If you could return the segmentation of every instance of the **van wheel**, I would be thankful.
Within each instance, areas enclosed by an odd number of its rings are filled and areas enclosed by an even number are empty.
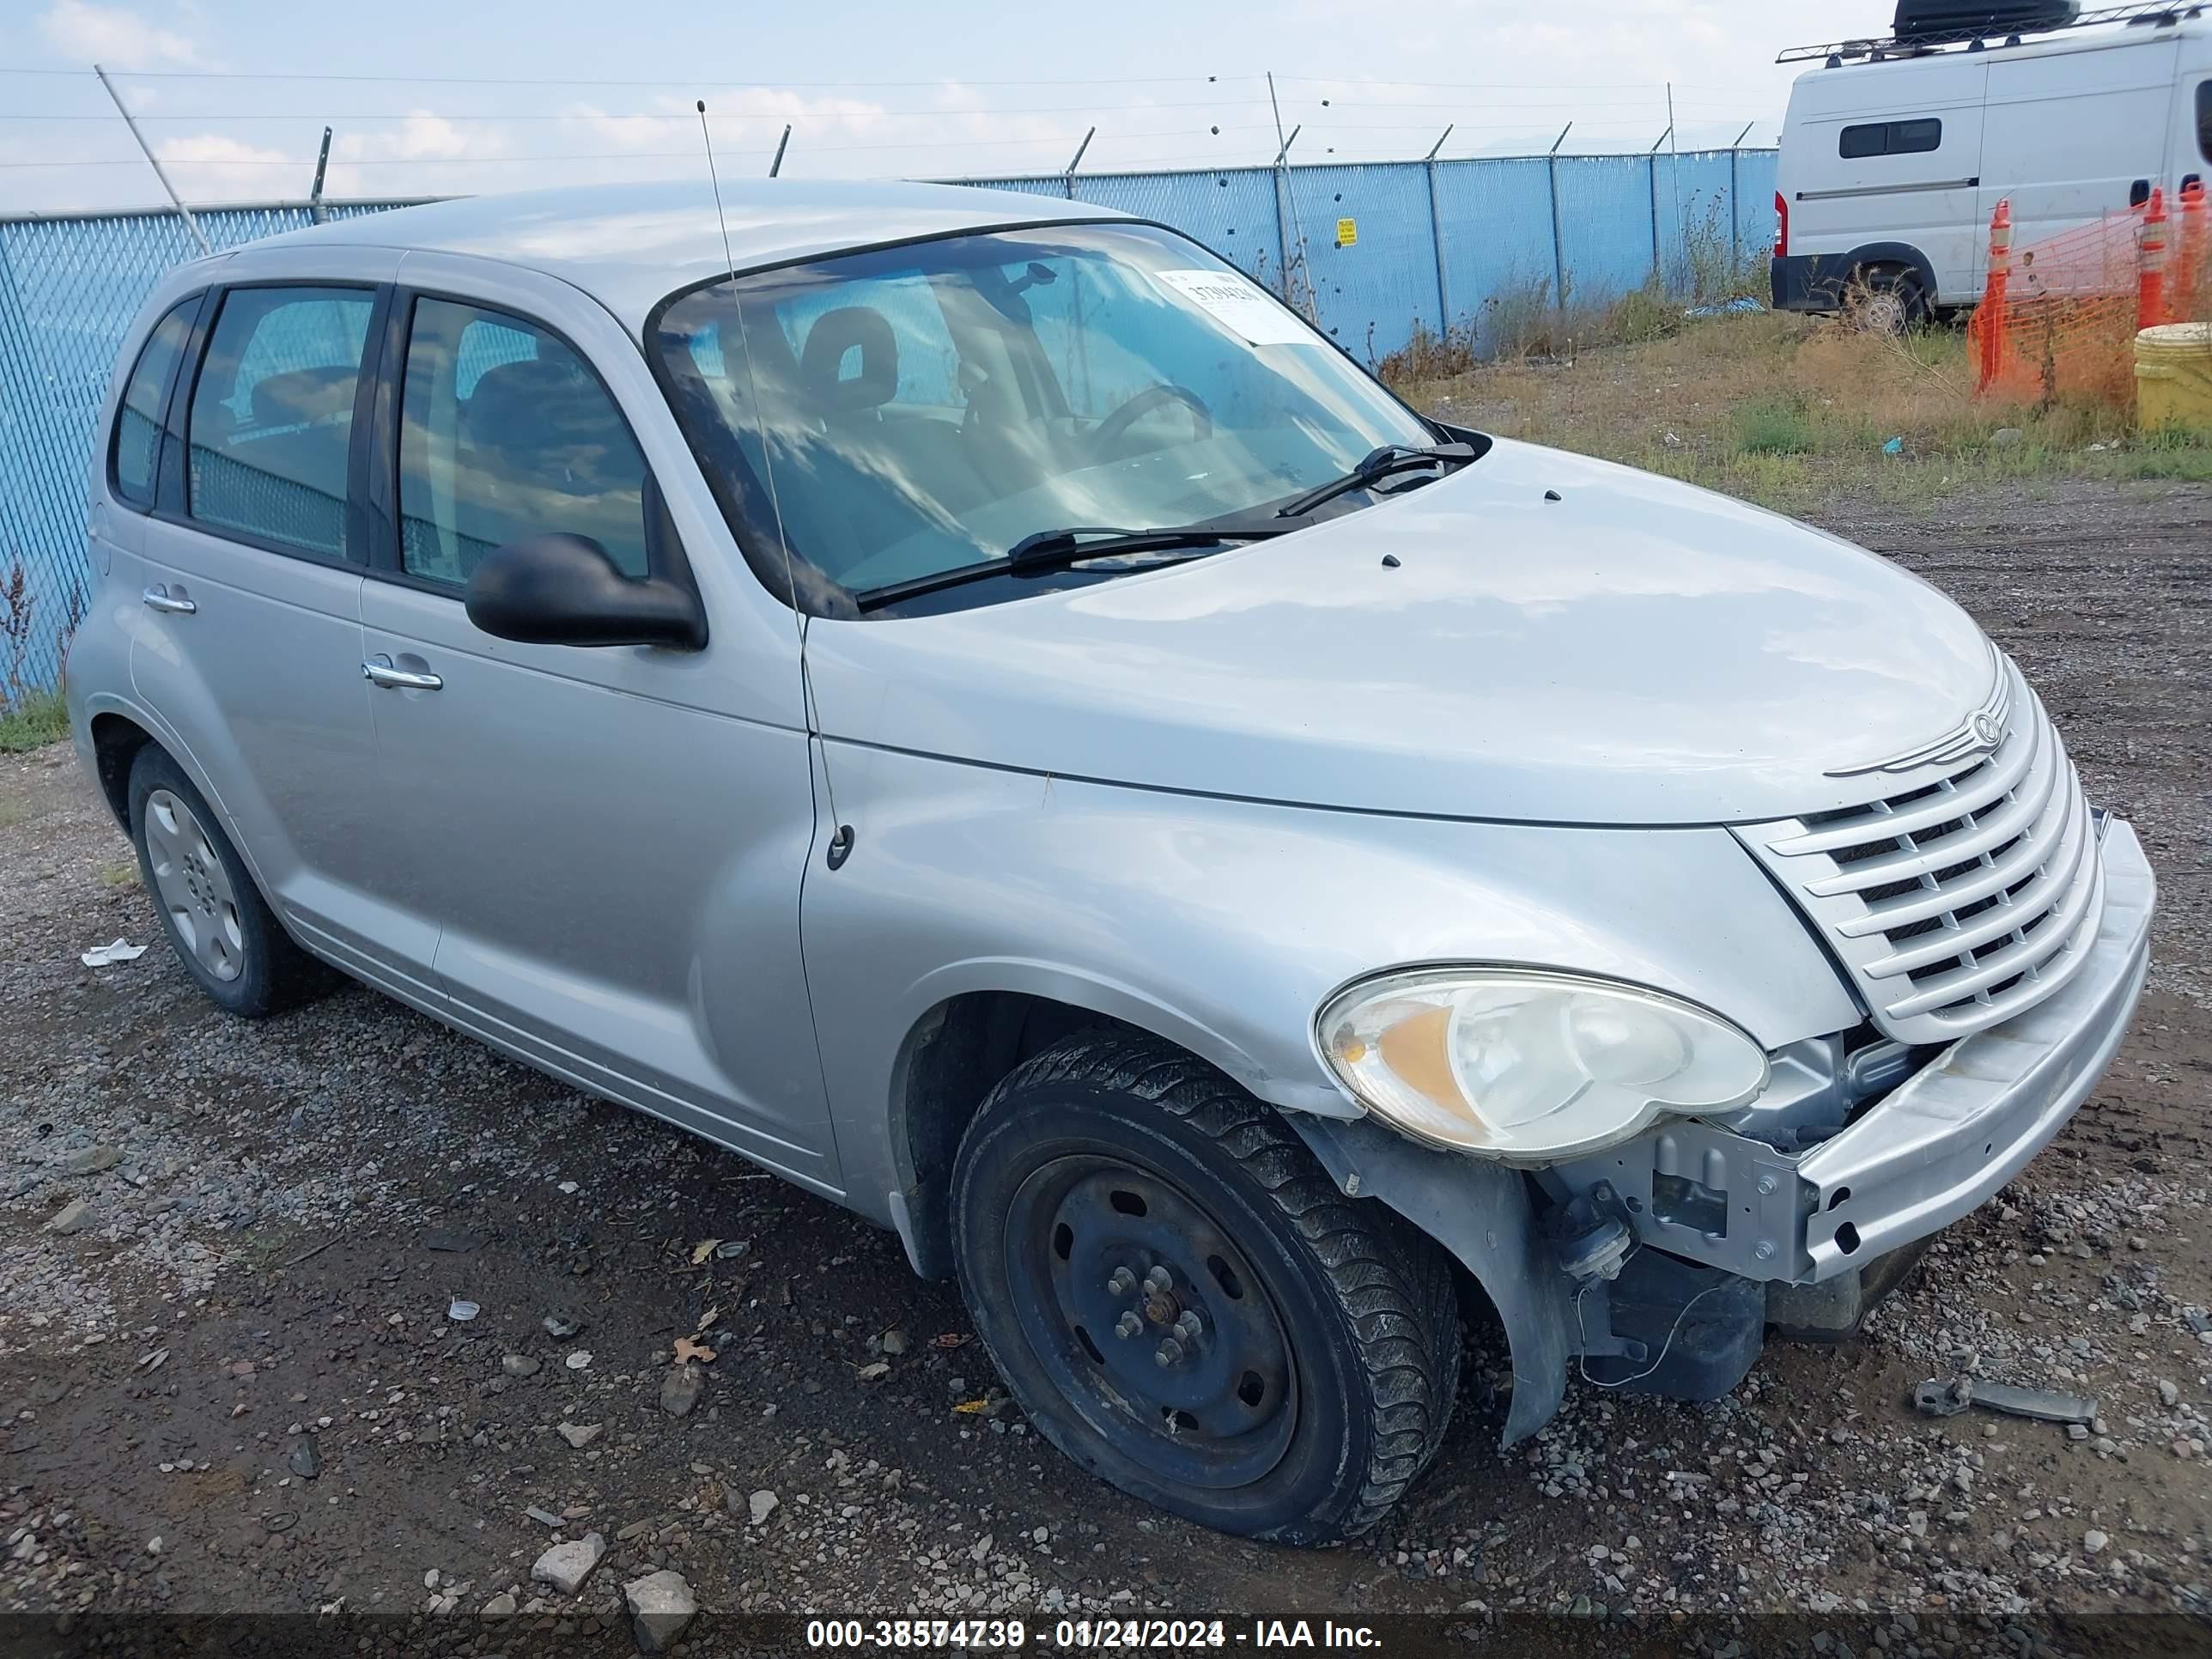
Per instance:
[[[1454,1281],[1443,1252],[1376,1203],[1347,1200],[1277,1114],[1190,1054],[1150,1036],[1093,1032],[1075,1035],[1024,1063],[998,1085],[964,1136],[953,1174],[953,1246],[961,1290],[1000,1375],[1040,1432],[1082,1467],[1133,1496],[1221,1531],[1288,1543],[1322,1544],[1358,1535],[1382,1518],[1438,1448],[1450,1413],[1461,1357]]]
[[[328,978],[284,932],[263,899],[251,875],[199,792],[167,754],[150,743],[138,750],[129,779],[130,820],[145,890],[153,898],[173,950],[207,995],[223,1008],[246,1018],[261,1018],[325,987]]]
[[[1917,277],[1910,271],[1895,267],[1876,267],[1856,273],[1845,295],[1845,314],[1854,326],[1869,332],[1896,337],[1929,320],[1929,301]]]

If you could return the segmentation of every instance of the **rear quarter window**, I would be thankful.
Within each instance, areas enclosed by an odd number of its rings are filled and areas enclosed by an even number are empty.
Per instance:
[[[126,383],[110,439],[109,453],[112,486],[118,498],[143,508],[153,504],[164,405],[172,376],[187,341],[201,297],[196,295],[171,309],[156,325],[141,351]]]
[[[2212,161],[2212,79],[2197,83],[2195,101],[2197,136],[2201,155],[2208,161]]]
[[[1935,151],[1941,146],[1942,126],[1940,118],[1917,118],[1907,119],[1855,125],[1844,127],[1839,137],[1839,155],[1845,160]]]

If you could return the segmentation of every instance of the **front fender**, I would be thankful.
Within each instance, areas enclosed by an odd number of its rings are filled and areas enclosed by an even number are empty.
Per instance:
[[[1352,1115],[1314,1048],[1315,1011],[1346,981],[1401,964],[1474,960],[1551,967],[1644,983],[1722,1012],[1770,1048],[1851,1026],[1858,1011],[1817,944],[1742,848],[1723,829],[1595,830],[1410,818],[1118,788],[834,743],[827,757],[841,817],[856,834],[843,866],[810,873],[801,910],[806,969],[839,1145],[854,1157],[852,1191],[887,1194],[903,1184],[894,1143],[901,1060],[918,1027],[951,995],[980,989],[1030,993],[1107,1015],[1178,1042],[1262,1098],[1297,1114]]]

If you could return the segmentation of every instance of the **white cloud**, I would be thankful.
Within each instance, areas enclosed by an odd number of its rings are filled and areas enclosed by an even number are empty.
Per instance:
[[[305,195],[307,179],[287,178],[283,165],[290,160],[283,151],[252,144],[228,136],[206,132],[161,138],[153,147],[187,203],[283,198]]]
[[[65,58],[120,70],[201,67],[204,62],[193,41],[184,34],[156,26],[139,14],[125,9],[88,3],[87,0],[59,0],[38,18],[40,29],[51,48]]]

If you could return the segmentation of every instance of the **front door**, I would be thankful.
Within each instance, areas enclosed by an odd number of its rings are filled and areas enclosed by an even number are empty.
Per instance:
[[[463,589],[480,559],[504,543],[552,531],[591,537],[632,575],[689,565],[679,543],[706,539],[696,519],[687,533],[660,504],[653,470],[693,467],[635,349],[604,312],[550,281],[463,265],[474,299],[428,291],[447,263],[410,254],[395,313],[386,386],[398,424],[388,453],[392,529],[362,594],[363,643],[383,783],[412,852],[405,902],[441,920],[436,968],[454,1019],[589,1088],[681,1122],[823,1191],[836,1191],[837,1168],[799,957],[799,890],[816,826],[793,635],[775,654],[745,650],[717,609],[729,572],[702,571],[711,638],[702,651],[521,645],[483,634],[467,618]],[[609,389],[630,377],[629,411]]]
[[[298,276],[233,287],[218,295],[198,363],[188,367],[171,406],[177,420],[154,514],[142,526],[137,566],[145,614],[133,640],[131,673],[141,697],[167,728],[164,740],[207,785],[272,905],[301,941],[394,992],[433,1000],[434,921],[388,903],[400,857],[390,837],[390,803],[379,794],[368,690],[361,672],[362,539],[351,439],[381,302],[374,276],[363,283],[360,258],[344,261],[353,281],[334,281],[328,253],[297,258]]]

